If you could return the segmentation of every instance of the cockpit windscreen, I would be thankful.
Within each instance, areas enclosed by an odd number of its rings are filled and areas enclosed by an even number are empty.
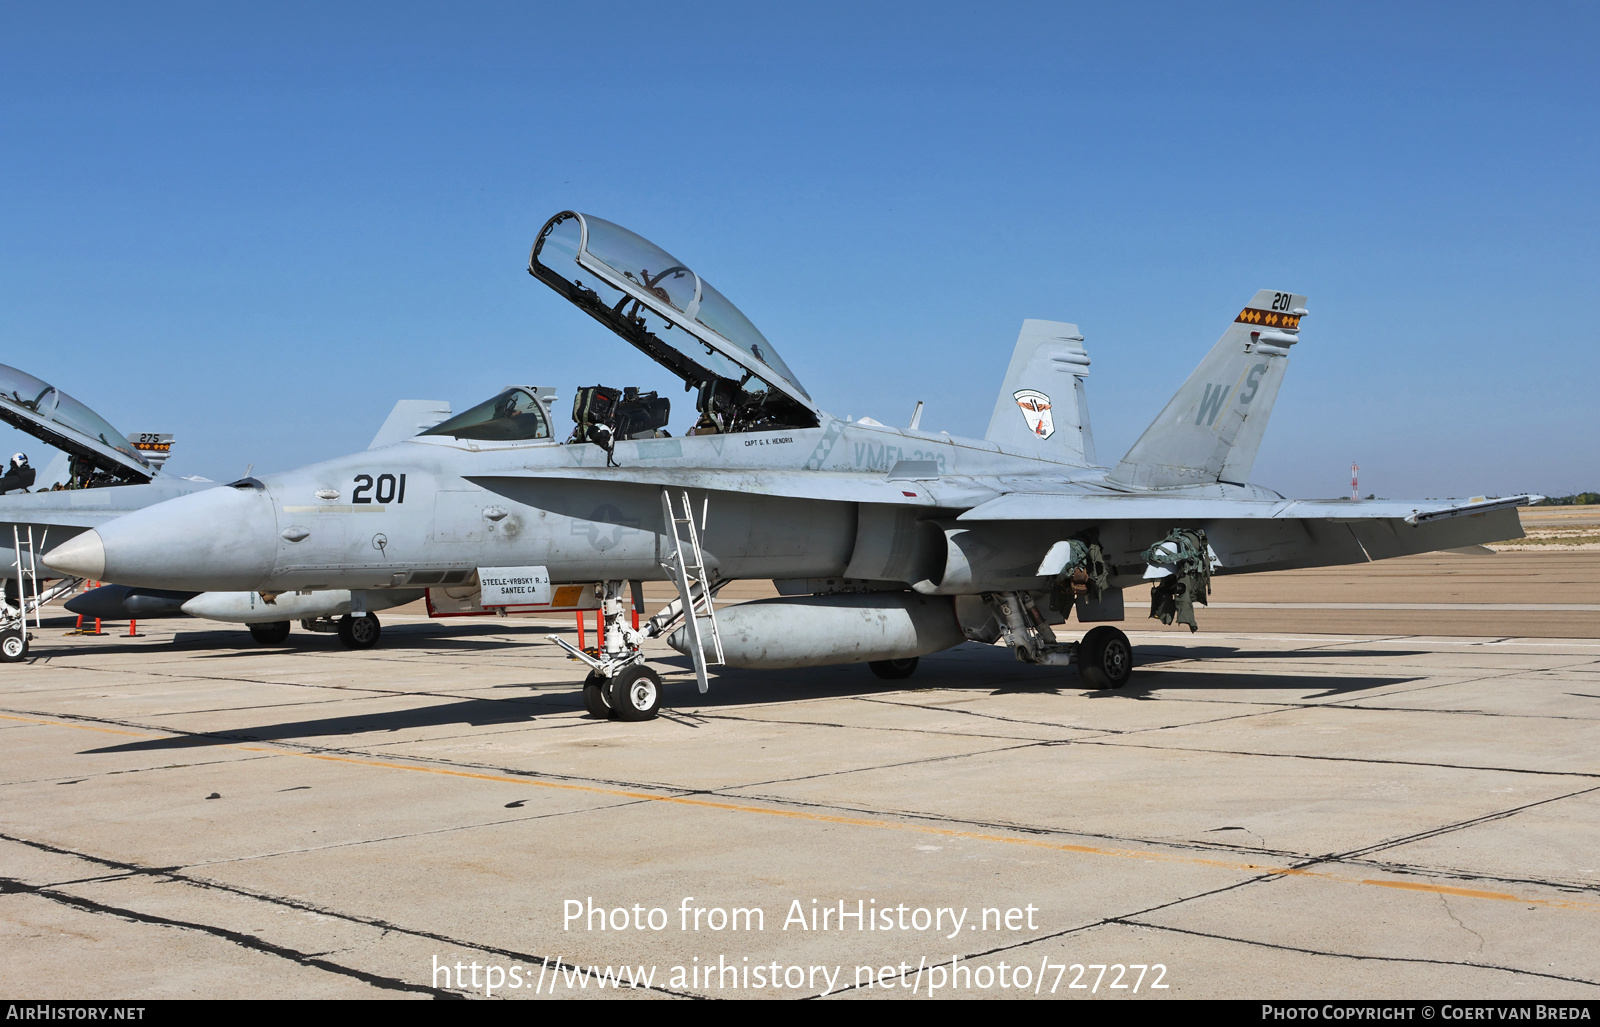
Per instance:
[[[445,436],[463,439],[486,441],[522,441],[551,438],[551,432],[542,406],[532,394],[522,388],[511,388],[419,434]]]

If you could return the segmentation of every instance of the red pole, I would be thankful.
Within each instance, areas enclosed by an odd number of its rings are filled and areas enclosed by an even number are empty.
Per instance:
[[[95,620],[95,630],[94,634],[98,635],[103,634],[101,627],[101,619],[97,617]]]
[[[122,636],[123,637],[142,637],[137,634],[136,626],[137,628],[137,623],[136,619],[130,620],[128,635]]]
[[[580,650],[585,648],[585,628],[584,617],[581,611],[577,611],[576,615],[578,638],[578,647]]]
[[[605,645],[603,614],[602,610],[596,609],[596,624],[597,648],[604,649]]]

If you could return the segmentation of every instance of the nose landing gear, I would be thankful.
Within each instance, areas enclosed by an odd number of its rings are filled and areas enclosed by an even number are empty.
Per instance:
[[[654,718],[658,713],[661,696],[661,680],[655,671],[642,663],[634,663],[611,678],[606,690],[606,696],[610,708],[618,718],[627,721],[641,721]]]
[[[626,581],[602,582],[601,610],[605,624],[602,644],[593,652],[582,650],[559,636],[550,636],[550,640],[590,667],[582,691],[585,709],[591,716],[632,721],[650,720],[658,714],[661,696],[661,680],[658,674],[644,663],[643,644],[646,633],[632,628],[622,594]]]

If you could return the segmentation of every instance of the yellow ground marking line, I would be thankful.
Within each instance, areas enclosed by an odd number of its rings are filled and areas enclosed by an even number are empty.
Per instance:
[[[960,830],[927,825],[778,808],[539,779],[415,765],[380,760],[295,751],[290,749],[229,745],[224,747],[246,752],[297,757],[339,763],[614,797],[726,812],[758,814],[811,822],[911,832],[942,837],[1022,846],[1054,851],[1256,873],[1319,879],[1332,882],[1589,912],[1600,913],[1600,904],[1573,900],[1532,898],[1509,893],[1416,882],[1352,877],[1321,871],[1156,852],[1081,845],[1025,837]],[[34,718],[4,716],[4,719],[143,737],[163,737],[151,733],[114,730]]]
[[[158,737],[147,733],[122,730],[33,718],[0,714],[0,719],[54,726],[66,727],[81,730],[137,737]]]

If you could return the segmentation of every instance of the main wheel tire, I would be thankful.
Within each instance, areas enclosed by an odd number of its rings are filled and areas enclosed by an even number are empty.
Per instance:
[[[338,635],[342,643],[347,647],[355,649],[367,649],[373,647],[378,642],[381,632],[381,625],[374,614],[368,613],[360,616],[345,615],[338,623]]]
[[[1080,675],[1087,684],[1096,689],[1115,689],[1126,685],[1132,675],[1133,663],[1131,643],[1122,631],[1110,625],[1100,625],[1090,630],[1080,642],[1078,652],[1078,666]]]
[[[608,719],[615,716],[608,699],[606,678],[593,671],[585,680],[583,687],[583,699],[585,708],[590,715],[602,719]]]
[[[248,629],[255,641],[262,645],[269,646],[281,645],[288,639],[291,629],[291,622],[278,622],[251,624]]]
[[[873,674],[882,679],[895,680],[908,678],[914,673],[918,665],[919,658],[914,657],[905,659],[874,661],[867,663]]]
[[[0,662],[20,662],[26,658],[29,646],[26,630],[13,629],[0,633]]]
[[[652,719],[657,715],[661,697],[661,680],[654,670],[642,664],[633,664],[612,678],[607,686],[609,703],[614,715],[625,721],[640,721]]]

